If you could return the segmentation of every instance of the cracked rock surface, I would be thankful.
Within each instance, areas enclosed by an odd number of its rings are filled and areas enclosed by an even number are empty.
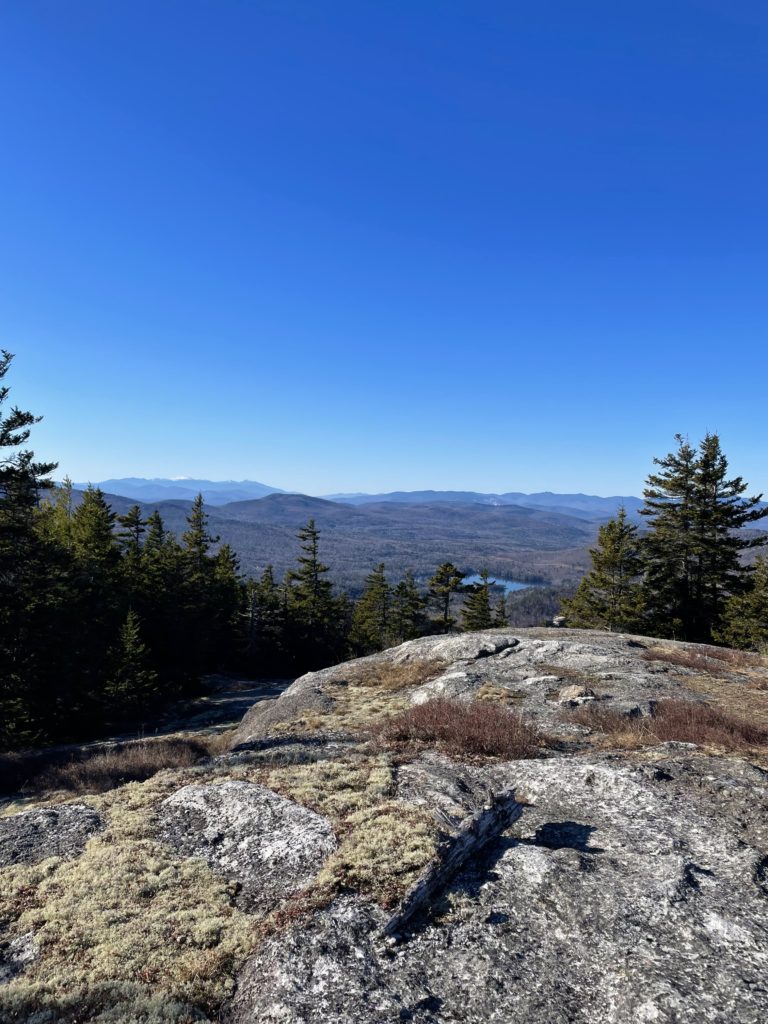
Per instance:
[[[239,883],[237,902],[244,909],[273,909],[281,900],[302,889],[312,881],[327,857],[337,847],[331,824],[323,817],[277,794],[263,786],[246,782],[231,781],[218,784],[187,785],[161,803],[158,820],[162,837],[182,856],[203,858],[214,871]]]
[[[386,914],[354,897],[344,897],[286,932],[271,937],[245,968],[226,1020],[233,1024],[256,1022],[370,1024],[393,1022],[492,1024],[622,1024],[656,1022],[686,1024],[760,1024],[768,1018],[768,912],[765,834],[768,805],[768,775],[742,762],[691,754],[674,743],[650,750],[637,765],[610,755],[519,762],[468,770],[436,757],[406,772],[405,792],[441,792],[446,813],[482,799],[484,789],[515,785],[530,803],[521,818],[460,872],[399,945],[388,947],[380,937]]]

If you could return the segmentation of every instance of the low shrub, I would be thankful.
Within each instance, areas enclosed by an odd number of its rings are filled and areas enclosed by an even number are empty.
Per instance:
[[[207,746],[198,739],[176,737],[171,739],[153,739],[121,744],[106,750],[99,748],[90,755],[83,755],[67,763],[50,766],[25,784],[22,790],[34,793],[63,790],[78,793],[92,793],[108,791],[126,783],[144,781],[163,769],[189,767],[208,754]]]
[[[451,754],[519,759],[536,757],[544,741],[540,733],[519,714],[495,703],[486,701],[465,702],[443,698],[436,698],[420,705],[416,705],[385,721],[378,729],[379,736],[387,743],[433,743]]]
[[[719,708],[695,701],[666,699],[658,702],[652,714],[646,717],[630,717],[608,709],[592,707],[583,707],[568,713],[569,720],[610,736],[620,736],[644,745],[653,745],[660,742],[675,741],[720,747],[730,750],[741,750],[768,745],[768,729],[737,717]]]
[[[759,655],[751,652],[709,646],[696,649],[652,647],[642,651],[641,658],[647,661],[659,661],[697,670],[722,672],[725,664],[735,669],[759,668],[765,666],[765,659]]]

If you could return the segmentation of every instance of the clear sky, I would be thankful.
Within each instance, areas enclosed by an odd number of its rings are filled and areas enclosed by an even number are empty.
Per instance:
[[[248,478],[311,493],[420,487],[637,493],[654,457],[671,450],[674,433],[720,432],[733,469],[768,491],[766,392],[768,353],[768,8],[764,0],[439,0],[47,0],[5,0],[0,8],[0,345],[16,353],[12,398],[46,418],[33,434],[37,455],[59,459],[61,473],[79,480],[131,475]]]

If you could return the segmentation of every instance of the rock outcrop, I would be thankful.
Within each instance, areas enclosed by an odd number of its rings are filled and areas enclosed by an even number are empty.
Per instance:
[[[270,938],[245,969],[227,1019],[233,1024],[320,1024],[332,1020],[344,1024],[464,1022],[468,1024],[540,1024],[666,1022],[757,1024],[768,1016],[768,903],[765,890],[765,825],[768,808],[768,775],[748,766],[662,747],[638,765],[626,765],[611,757],[520,762],[496,766],[477,775],[491,788],[516,785],[530,804],[513,828],[489,843],[438,895],[400,944],[390,948],[381,941],[388,921],[380,909],[356,898],[343,898],[287,932]]]
[[[222,1024],[728,1024],[764,1024],[768,1009],[768,661],[640,637],[544,628],[431,637],[298,678],[279,698],[255,705],[244,717],[228,753],[92,798],[105,817],[85,803],[56,805],[0,819],[0,1018],[27,1024],[119,1020],[218,1021]],[[399,726],[445,713],[456,723],[483,722],[507,741],[516,728],[536,738],[525,745],[501,744],[492,750]],[[676,709],[680,723],[722,707],[748,721],[736,743],[727,731],[659,737],[663,709]],[[487,702],[482,712],[444,702],[422,711],[432,698]],[[382,726],[390,715],[402,716],[389,731]],[[533,731],[507,714],[519,710]]]
[[[163,802],[158,817],[162,837],[181,855],[203,858],[214,871],[239,883],[238,905],[250,909],[260,908],[269,910],[310,883],[336,845],[333,830],[325,818],[259,785],[235,781],[218,784],[185,786]]]

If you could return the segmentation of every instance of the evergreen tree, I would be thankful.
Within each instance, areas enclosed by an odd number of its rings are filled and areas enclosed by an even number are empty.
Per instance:
[[[386,579],[384,563],[380,563],[366,578],[366,585],[362,595],[355,605],[352,617],[352,624],[350,642],[353,651],[358,655],[370,654],[385,649],[389,644],[391,636],[390,618],[392,599],[392,591]]]
[[[282,672],[289,661],[286,652],[287,606],[285,589],[276,582],[272,565],[265,568],[259,580],[249,579],[246,584],[244,646],[245,662],[256,675],[265,675]]]
[[[298,534],[302,553],[298,558],[299,568],[288,573],[288,580],[291,585],[291,599],[293,606],[308,629],[325,626],[333,611],[332,583],[326,578],[330,568],[319,560],[319,532],[316,527],[314,519],[310,519],[305,527],[301,528]]]
[[[642,566],[638,528],[627,520],[625,508],[621,507],[616,518],[599,527],[597,546],[590,550],[592,568],[582,580],[574,596],[562,601],[562,609],[568,620],[568,624],[576,627],[628,631],[640,628],[642,609],[642,591],[640,579]]]
[[[150,665],[149,653],[141,638],[139,617],[130,609],[120,630],[117,643],[110,653],[110,668],[103,692],[106,716],[110,720],[118,719],[127,715],[134,715],[158,696],[158,676]]]
[[[146,553],[161,551],[165,538],[165,529],[163,521],[159,511],[154,510],[149,516],[146,522],[146,535],[144,543],[144,549]]]
[[[140,506],[135,504],[123,515],[118,515],[117,520],[121,528],[118,533],[118,539],[123,550],[134,558],[138,558],[141,550],[141,539],[146,530],[147,521],[142,518]]]
[[[293,651],[297,668],[305,669],[331,663],[341,654],[343,638],[340,628],[339,606],[333,595],[333,585],[327,577],[330,568],[321,562],[319,556],[319,534],[313,518],[298,533],[302,552],[298,559],[298,568],[288,573],[286,578],[290,637],[290,644]]]
[[[466,598],[462,612],[462,620],[463,628],[467,631],[473,631],[489,629],[494,624],[490,601],[489,578],[487,570],[482,570],[480,574],[481,582],[471,587]]]
[[[209,628],[214,655],[221,665],[237,646],[240,630],[240,620],[245,594],[239,571],[239,560],[229,544],[222,544],[213,559],[210,601],[212,613]]]
[[[41,493],[52,486],[49,476],[56,464],[36,462],[32,451],[23,447],[29,439],[31,428],[40,418],[15,406],[4,412],[10,389],[3,383],[14,357],[8,352],[0,349],[0,743],[6,745],[34,737],[51,687],[51,666],[54,659],[57,639],[51,617],[58,598],[52,575],[57,555],[38,529],[38,504]]]
[[[71,551],[73,546],[72,529],[72,524],[74,513],[74,489],[71,481],[67,476],[60,485],[54,488],[52,500],[45,500],[38,506],[38,528],[43,537]]]
[[[116,517],[100,489],[89,486],[72,516],[73,581],[76,595],[75,603],[80,626],[73,635],[70,650],[72,655],[81,666],[80,689],[91,705],[97,707],[107,668],[107,653],[119,629],[125,610],[121,589],[120,554],[113,528]]]
[[[199,493],[194,500],[187,518],[187,528],[182,537],[182,542],[186,558],[189,564],[193,576],[205,576],[210,566],[208,556],[212,545],[218,543],[219,537],[211,534],[208,529],[208,515],[205,510],[203,496]]]
[[[493,617],[493,625],[497,627],[503,627],[509,625],[509,614],[506,593],[502,592],[497,604]]]
[[[750,588],[744,592],[732,595],[725,604],[720,627],[716,634],[716,640],[729,646],[768,654],[768,556],[762,555],[756,559]]]
[[[728,466],[717,435],[708,434],[699,446],[698,454],[681,435],[676,435],[678,450],[655,462],[662,470],[650,475],[644,493],[646,506],[640,511],[650,520],[650,530],[643,546],[645,576],[644,595],[652,630],[661,635],[678,635],[683,639],[709,643],[718,627],[725,601],[730,595],[744,591],[749,572],[740,562],[741,551],[760,543],[759,539],[747,539],[737,531],[766,515],[758,506],[762,495],[742,499],[747,486],[740,477],[727,479]]]
[[[448,632],[454,624],[455,620],[450,616],[450,604],[452,595],[461,590],[462,586],[463,575],[453,563],[447,562],[440,565],[429,582],[429,593],[438,608],[441,618],[441,624],[443,631]]]
[[[427,629],[426,608],[426,602],[419,591],[412,572],[408,570],[402,580],[396,585],[392,594],[391,609],[391,626],[393,638],[399,642],[416,638],[424,635]]]
[[[142,581],[142,567],[141,563],[142,547],[142,536],[145,532],[147,523],[142,517],[140,506],[136,504],[130,508],[126,514],[117,516],[117,522],[121,525],[117,537],[123,555],[121,567],[124,583],[130,604],[137,600]]]

